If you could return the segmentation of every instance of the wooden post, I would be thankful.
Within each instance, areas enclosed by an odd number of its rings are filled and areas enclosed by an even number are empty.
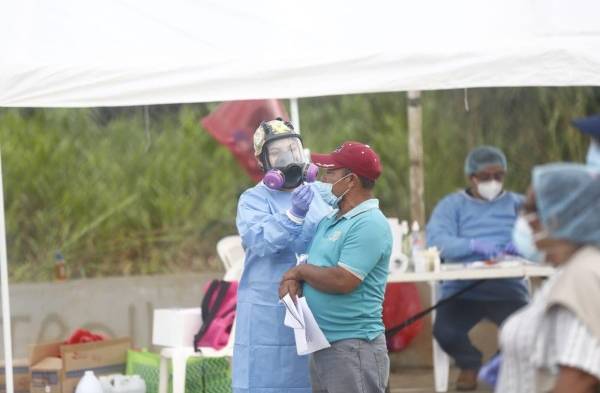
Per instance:
[[[408,99],[407,104],[409,136],[409,154],[410,170],[409,174],[410,194],[411,215],[412,221],[417,221],[422,229],[424,228],[425,220],[424,187],[424,166],[423,153],[422,130],[422,118],[421,95],[420,91],[409,91],[407,94]]]

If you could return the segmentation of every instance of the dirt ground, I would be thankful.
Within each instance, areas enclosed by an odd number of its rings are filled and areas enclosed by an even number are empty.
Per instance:
[[[395,393],[407,392],[414,393],[431,393],[435,392],[434,385],[433,370],[430,368],[406,368],[408,369],[393,373],[390,380],[390,392]],[[454,387],[454,382],[458,373],[458,369],[450,369],[449,388],[448,392],[455,392]],[[476,393],[492,392],[494,391],[490,388],[481,384],[475,392]]]

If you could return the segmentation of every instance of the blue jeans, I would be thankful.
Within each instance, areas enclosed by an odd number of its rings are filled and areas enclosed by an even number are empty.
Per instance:
[[[484,319],[489,320],[498,326],[509,316],[528,303],[521,300],[491,301],[482,301],[457,298],[439,307],[436,311],[436,317],[433,329],[433,334],[442,349],[454,359],[459,368],[477,370],[481,367],[482,354],[471,342],[468,336],[469,331],[478,323]]]

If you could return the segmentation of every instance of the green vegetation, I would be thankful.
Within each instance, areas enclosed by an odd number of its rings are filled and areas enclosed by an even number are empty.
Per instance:
[[[59,248],[64,254],[71,277],[140,274],[221,269],[215,255],[215,243],[221,236],[234,233],[236,205],[239,194],[252,184],[225,148],[217,144],[201,127],[198,121],[217,104],[150,106],[150,123],[145,124],[143,108],[91,109],[0,109],[0,138],[3,163],[9,262],[11,279],[19,281],[38,281],[52,279],[53,252]],[[428,213],[439,198],[465,184],[462,169],[464,157],[470,148],[482,143],[499,145],[508,154],[510,169],[508,188],[524,192],[532,165],[555,160],[583,160],[589,142],[569,125],[570,118],[600,111],[600,88],[506,88],[502,89],[476,89],[468,91],[469,112],[465,110],[464,91],[425,92],[422,96],[426,178],[426,205]],[[391,93],[300,99],[301,123],[305,144],[314,151],[329,151],[345,140],[353,139],[371,144],[382,156],[384,173],[376,188],[384,210],[390,216],[409,217],[406,98],[404,93]]]

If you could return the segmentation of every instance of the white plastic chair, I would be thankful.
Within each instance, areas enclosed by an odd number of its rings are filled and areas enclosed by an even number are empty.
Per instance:
[[[165,347],[160,352],[159,390],[158,393],[167,393],[168,387],[168,360],[172,360],[173,380],[173,388],[172,393],[185,393],[186,366],[188,357],[233,357],[233,351],[235,332],[235,320],[226,346],[219,350],[208,347],[200,347],[199,352],[195,352],[193,346],[177,347]],[[237,281],[241,278],[245,256],[240,236],[235,235],[222,238],[217,244],[217,252],[225,268],[226,272],[224,278],[225,281]],[[193,342],[190,338],[189,342]]]
[[[407,270],[409,263],[409,259],[402,251],[402,244],[403,238],[402,229],[398,218],[388,217],[387,220],[391,230],[392,234],[392,249],[390,257],[390,271],[399,271],[403,272]]]
[[[433,367],[434,375],[435,391],[439,393],[448,391],[448,384],[450,364],[449,355],[441,348],[436,339],[432,336]],[[434,304],[439,300],[437,292],[440,286],[440,282],[429,282],[431,298],[431,303]],[[434,310],[431,314],[431,320],[432,328],[435,322],[436,311]]]
[[[172,359],[173,387],[172,393],[185,393],[186,368],[188,357],[233,357],[233,351],[235,332],[235,320],[227,344],[224,348],[217,350],[212,348],[204,347],[199,348],[200,352],[194,352],[194,347],[169,347],[163,348],[160,352],[159,393],[167,393],[168,389],[168,360]]]
[[[242,241],[240,236],[234,235],[232,236],[227,236],[218,241],[217,246],[216,246],[219,257],[223,263],[226,272],[224,278],[225,281],[239,281],[242,275],[245,256],[244,250],[242,246]]]

